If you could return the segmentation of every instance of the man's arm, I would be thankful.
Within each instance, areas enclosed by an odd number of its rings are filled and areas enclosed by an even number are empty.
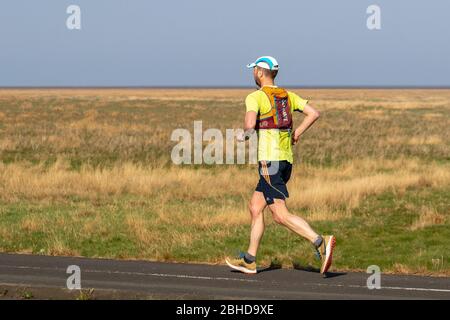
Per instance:
[[[249,130],[254,129],[256,124],[257,114],[255,111],[248,111],[245,116],[244,131],[246,132]]]
[[[305,117],[299,127],[295,130],[292,139],[294,145],[298,142],[301,135],[319,118],[320,114],[319,112],[308,104],[304,107],[304,108],[303,112],[305,116]]]
[[[243,141],[248,140],[253,133],[254,133],[256,124],[257,114],[255,111],[248,111],[245,116],[244,125],[244,133],[243,135],[238,137],[238,141]]]

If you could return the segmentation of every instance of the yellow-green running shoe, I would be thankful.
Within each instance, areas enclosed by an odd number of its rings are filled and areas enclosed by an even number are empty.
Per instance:
[[[322,263],[320,271],[323,274],[327,272],[331,266],[332,262],[332,257],[334,248],[336,244],[336,240],[334,236],[332,235],[328,235],[330,236],[322,236],[323,240],[321,245],[317,248],[316,248],[318,255],[321,260]]]
[[[243,253],[242,253],[238,256],[240,257],[234,258],[226,257],[225,261],[229,267],[235,270],[248,274],[256,274],[257,272],[256,266],[256,262],[248,263],[245,262]]]

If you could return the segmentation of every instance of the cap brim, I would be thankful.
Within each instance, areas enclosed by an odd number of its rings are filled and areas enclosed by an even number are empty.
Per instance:
[[[250,63],[252,64],[248,64],[247,67],[248,68],[252,68],[256,67],[256,64],[254,63]]]

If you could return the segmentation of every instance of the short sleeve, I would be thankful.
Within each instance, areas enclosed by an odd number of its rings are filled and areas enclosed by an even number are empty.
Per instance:
[[[246,108],[246,112],[253,111],[257,113],[259,112],[259,105],[257,99],[251,94],[249,95],[248,95],[245,101]]]
[[[298,111],[303,112],[304,109],[308,102],[308,100],[306,100],[298,96],[297,94],[290,92],[289,94],[291,106],[293,111]]]

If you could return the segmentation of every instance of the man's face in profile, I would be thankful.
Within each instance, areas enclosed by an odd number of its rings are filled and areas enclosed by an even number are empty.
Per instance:
[[[259,73],[258,71],[258,67],[254,67],[253,70],[254,80],[258,88],[261,88],[261,83],[258,73]]]

